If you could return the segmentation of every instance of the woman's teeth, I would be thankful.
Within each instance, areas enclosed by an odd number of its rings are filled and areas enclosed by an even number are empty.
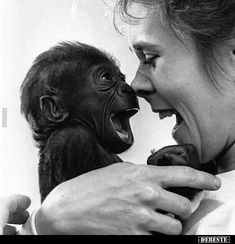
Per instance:
[[[175,128],[176,128],[182,123],[183,119],[179,113],[175,110],[167,110],[159,112],[159,118],[162,120],[167,117],[172,117],[170,116],[175,115],[176,117],[176,123]]]
[[[159,117],[161,120],[167,117],[170,117],[178,112],[174,111],[175,110],[166,110],[168,111],[159,112]]]
[[[176,121],[177,125],[180,125],[182,123],[183,119],[178,112],[177,114],[176,112]]]
[[[167,117],[172,117],[170,116],[175,115],[176,117],[176,123],[172,131],[173,138],[175,134],[179,129],[180,128],[183,121],[183,119],[179,113],[175,110],[165,110],[163,111],[159,111],[159,118],[162,120]]]

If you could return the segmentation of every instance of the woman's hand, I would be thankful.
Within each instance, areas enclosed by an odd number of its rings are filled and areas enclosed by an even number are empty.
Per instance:
[[[92,171],[61,184],[54,189],[48,196],[43,203],[36,216],[36,224],[39,234],[75,234],[122,235],[151,234],[151,232],[157,232],[167,234],[180,234],[182,229],[182,225],[179,219],[174,218],[170,215],[163,214],[161,210],[171,213],[177,216],[181,219],[187,218],[191,213],[191,202],[186,198],[166,190],[166,188],[184,186],[208,190],[214,190],[218,189],[220,185],[220,181],[216,181],[217,178],[207,173],[198,171],[194,169],[184,166],[163,166],[137,165],[129,163],[119,163],[104,168]]]
[[[13,226],[7,224],[24,224],[28,218],[29,214],[26,209],[28,208],[31,202],[29,197],[28,197],[24,195],[10,195],[12,196],[2,197],[0,199],[0,235],[15,235],[16,233],[16,228]]]

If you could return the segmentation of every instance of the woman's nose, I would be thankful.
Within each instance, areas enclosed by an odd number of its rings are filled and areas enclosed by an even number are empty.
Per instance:
[[[155,90],[149,78],[142,74],[137,72],[137,73],[134,79],[131,84],[131,86],[139,97],[145,97],[150,95],[154,93],[155,91]]]

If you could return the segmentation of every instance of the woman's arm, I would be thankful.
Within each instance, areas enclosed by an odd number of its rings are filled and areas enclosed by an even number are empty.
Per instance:
[[[172,213],[182,219],[188,217],[191,213],[191,202],[186,198],[171,192],[167,191],[168,187],[186,186],[200,189],[215,190],[220,187],[220,181],[215,177],[207,173],[198,171],[194,169],[184,166],[165,166],[136,165],[129,163],[119,163],[104,168],[92,171],[63,183],[58,186],[49,194],[36,214],[36,227],[38,234],[103,234],[107,235],[114,234],[124,235],[149,234],[154,231],[166,234],[180,234],[182,229],[182,225],[178,218],[176,219],[157,211],[157,209]]]

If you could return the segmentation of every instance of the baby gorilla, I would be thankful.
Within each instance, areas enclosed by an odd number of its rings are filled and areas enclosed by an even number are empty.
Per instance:
[[[39,148],[40,161],[39,164],[39,181],[41,202],[55,186],[62,182],[92,170],[118,162],[122,160],[114,153],[120,153],[128,149],[133,143],[133,135],[130,126],[129,120],[139,109],[138,101],[134,91],[125,81],[125,76],[121,73],[116,60],[108,54],[94,47],[78,42],[64,42],[52,48],[38,56],[26,76],[21,88],[21,109],[32,129],[34,138]]]
[[[42,202],[54,187],[65,181],[92,170],[123,161],[116,155],[128,149],[133,143],[133,135],[130,126],[129,120],[139,109],[138,101],[135,92],[125,81],[125,77],[121,72],[114,58],[108,54],[92,46],[77,42],[64,42],[52,48],[38,56],[26,76],[21,88],[21,110],[32,129],[34,138],[39,148],[39,181],[41,200]],[[192,161],[198,163],[198,158],[189,156],[185,153],[189,159],[188,163]],[[173,157],[171,161],[175,164],[183,162]],[[181,146],[173,146],[169,149],[180,150]],[[160,160],[155,160],[151,163],[155,164]],[[160,151],[157,155],[166,154]]]

